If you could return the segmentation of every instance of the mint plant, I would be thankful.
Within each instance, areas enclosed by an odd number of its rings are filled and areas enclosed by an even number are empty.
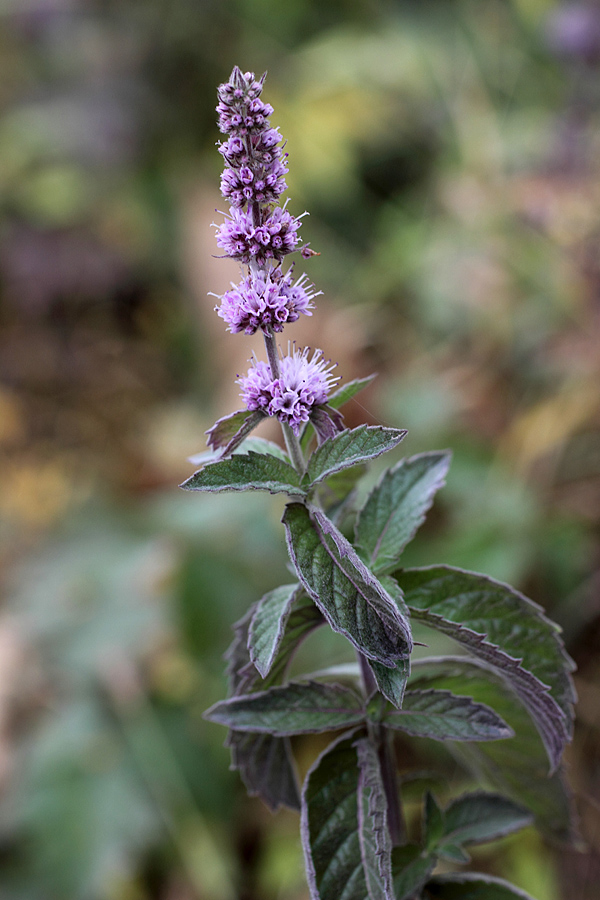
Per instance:
[[[413,898],[504,900],[527,896],[503,879],[458,870],[469,861],[467,848],[512,833],[536,821],[548,833],[564,839],[573,834],[570,800],[561,769],[562,754],[572,735],[574,695],[571,663],[556,627],[537,605],[512,588],[483,575],[443,565],[414,569],[402,567],[402,552],[422,524],[447,473],[451,454],[440,450],[403,459],[386,470],[358,509],[355,489],[368,461],[398,447],[407,431],[379,426],[345,428],[340,408],[371,380],[360,379],[341,386],[321,351],[289,345],[283,354],[275,337],[302,315],[312,315],[317,293],[304,274],[297,278],[284,259],[297,250],[306,261],[314,252],[299,240],[300,220],[279,203],[286,188],[287,159],[278,130],[270,126],[272,107],[261,99],[264,80],[236,68],[219,90],[219,128],[228,138],[219,145],[226,164],[220,187],[231,208],[216,231],[219,248],[242,265],[242,280],[220,298],[216,310],[233,333],[263,333],[267,360],[252,359],[248,374],[238,379],[245,407],[221,419],[207,432],[209,451],[200,458],[201,468],[181,486],[187,490],[209,492],[259,490],[288,495],[283,520],[294,581],[269,590],[234,627],[234,639],[227,653],[230,697],[210,708],[205,717],[227,727],[232,760],[250,792],[276,811],[282,804],[299,810],[308,884],[313,900],[409,900]],[[396,733],[446,743],[450,751],[486,787],[452,799],[425,792],[421,827],[408,829],[401,801],[401,782],[409,774],[397,764]],[[357,665],[288,678],[288,666],[303,639],[324,625],[345,637],[356,651]],[[289,741],[292,735],[333,732],[332,742],[312,765],[300,790]],[[419,658],[411,664],[414,624],[441,632],[457,644],[458,655]],[[249,434],[266,416],[280,420],[286,449]],[[437,869],[440,859],[454,864],[455,873]]]

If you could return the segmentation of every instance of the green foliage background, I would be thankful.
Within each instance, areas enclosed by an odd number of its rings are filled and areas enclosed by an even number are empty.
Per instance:
[[[229,771],[223,729],[202,721],[201,712],[224,695],[223,654],[234,619],[287,576],[280,497],[188,495],[175,488],[192,470],[185,457],[203,449],[205,428],[237,406],[234,378],[252,352],[251,340],[225,335],[207,291],[223,292],[237,271],[218,259],[211,227],[219,200],[215,90],[235,65],[269,75],[265,92],[290,153],[290,209],[309,212],[302,234],[319,253],[305,268],[323,295],[315,315],[290,336],[324,348],[346,380],[378,371],[381,377],[347,409],[347,421],[408,428],[403,454],[448,447],[455,453],[450,475],[422,534],[406,551],[407,566],[441,560],[510,581],[543,605],[564,628],[567,646],[579,665],[580,721],[568,763],[587,845],[585,853],[547,848],[533,831],[477,854],[477,868],[510,878],[541,900],[594,897],[600,870],[598,702],[600,443],[598,92],[600,88],[600,12],[592,0],[567,7],[550,0],[113,0],[5,0],[0,6],[0,549],[4,600],[0,614],[0,891],[11,900],[163,900],[306,897],[295,815],[270,816]],[[301,650],[315,664],[347,661],[343,639],[319,632]],[[427,754],[446,752],[423,744],[420,776],[403,787],[413,818],[427,777]],[[296,744],[303,772],[323,747],[318,736]],[[451,760],[446,765],[457,789],[469,787]]]

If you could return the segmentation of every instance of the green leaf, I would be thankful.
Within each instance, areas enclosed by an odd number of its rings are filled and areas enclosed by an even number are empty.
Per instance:
[[[250,451],[244,454],[236,454],[228,458],[206,465],[195,473],[181,485],[184,490],[217,492],[228,491],[263,490],[273,493],[284,493],[301,496],[305,493],[299,485],[299,476],[291,465],[270,454],[260,454]]]
[[[540,738],[527,711],[497,672],[481,661],[467,657],[445,657],[437,659],[422,660],[413,663],[410,685],[422,689],[434,688],[450,690],[458,694],[466,694],[496,710],[513,730],[516,735],[508,741],[452,744],[452,754],[477,780],[530,809],[536,817],[536,824],[547,835],[565,842],[575,842],[578,837],[575,818],[569,791],[561,770],[548,777],[546,753]]]
[[[408,678],[410,674],[410,656],[405,659],[398,661],[395,668],[391,669],[372,660],[368,663],[372,671],[380,691],[388,699],[397,707],[401,707]],[[409,614],[402,592],[396,580],[389,576],[382,576],[379,580],[381,585],[395,604],[400,613],[408,620]]]
[[[351,381],[341,386],[328,397],[327,405],[335,410],[339,409],[375,379],[376,375],[373,374],[364,378]],[[301,447],[304,452],[307,448],[314,431],[313,427],[309,421],[304,428],[301,435]]]
[[[424,814],[424,831],[426,846],[428,850],[434,849],[444,834],[444,814],[440,808],[433,794],[428,790],[425,795]]]
[[[276,656],[279,647],[283,638],[285,627],[291,611],[292,604],[302,590],[296,582],[290,585],[284,585],[274,589],[263,596],[259,602],[251,619],[248,642],[250,657],[263,679],[267,676]]]
[[[265,414],[260,411],[250,411],[246,409],[242,409],[220,419],[206,432],[208,436],[207,441],[208,446],[214,450],[224,446],[222,453],[225,457],[233,452],[236,448],[264,418]]]
[[[435,493],[444,483],[450,461],[450,453],[444,451],[423,454],[404,460],[385,472],[368,497],[357,518],[355,533],[357,549],[376,574],[393,571],[403,550],[423,522],[426,514],[432,504]]]
[[[407,844],[401,847],[395,847],[392,852],[392,867],[394,891],[396,900],[413,900],[428,879],[436,864],[436,857],[424,850],[418,844]]]
[[[465,864],[470,862],[470,856],[460,845],[449,843],[444,843],[435,848],[439,857],[449,861],[461,864]]]
[[[395,668],[391,669],[379,663],[372,660],[368,663],[372,671],[380,691],[394,706],[398,708],[402,706],[406,686],[410,672],[410,658],[398,661]]]
[[[351,430],[346,429],[334,437],[327,439],[313,452],[308,461],[307,470],[302,480],[302,484],[307,490],[337,472],[378,456],[394,448],[403,438],[407,432],[403,430],[374,426],[361,425]]]
[[[535,900],[530,895],[501,879],[486,875],[476,873],[470,874],[462,874],[434,876],[425,886],[423,897],[429,900],[470,900]]]
[[[512,731],[493,709],[483,704],[477,703],[469,697],[455,695],[449,691],[432,690],[424,691],[410,690],[405,693],[402,710],[391,710],[385,715],[383,722],[387,727],[403,731],[415,736],[432,738],[436,740],[475,741],[487,741],[496,740],[512,736]]]
[[[246,453],[251,450],[261,454],[269,454],[276,457],[281,460],[288,463],[290,462],[289,456],[284,449],[274,442],[257,436],[253,436],[245,439],[236,452],[239,453]]]
[[[287,506],[283,519],[286,529],[290,556],[304,586],[334,630],[346,636],[354,646],[368,658],[391,668],[410,655],[412,644],[409,624],[382,586],[357,556],[351,545],[320,510],[294,503]]]
[[[295,809],[301,808],[289,738],[279,738],[268,735],[230,731],[226,743],[231,750],[233,768],[238,770],[251,796],[258,795],[275,812],[282,804]],[[308,597],[303,594],[294,601],[279,648],[267,680],[263,682],[249,657],[248,638],[250,623],[255,611],[255,606],[234,627],[234,639],[226,655],[231,694],[238,695],[254,692],[262,686],[270,686],[281,679],[293,654],[303,639],[324,621],[319,611]]]
[[[259,692],[229,699],[217,703],[204,713],[204,718],[237,731],[272,734],[277,737],[281,737],[304,733],[317,733],[344,728],[360,724],[366,718],[361,699],[351,690],[340,685],[315,682],[291,682],[285,686],[269,688]]]
[[[357,753],[352,736],[342,736],[321,755],[309,771],[302,792],[301,831],[308,883],[312,900],[367,900],[369,895],[362,860],[358,826],[358,779],[359,775]]]
[[[494,840],[530,825],[533,820],[532,814],[521,806],[501,795],[479,791],[462,796],[451,802],[445,810],[445,821],[444,836],[459,844],[479,844]]]
[[[342,385],[330,395],[327,402],[331,406],[336,409],[340,408],[367,386],[377,377],[375,373],[366,377],[353,380]]]
[[[560,639],[557,626],[545,617],[541,608],[512,588],[485,576],[445,566],[406,570],[397,575],[414,618],[450,636],[499,671],[515,691],[531,715],[546,747],[552,769],[558,765],[565,745],[571,738],[575,695],[570,673],[574,666]]]
[[[358,791],[358,824],[361,855],[368,891],[368,895],[371,900],[394,900],[391,865],[391,841],[387,821],[387,802],[383,785],[377,751],[370,739],[366,737],[357,739],[355,746],[357,751],[359,768]]]

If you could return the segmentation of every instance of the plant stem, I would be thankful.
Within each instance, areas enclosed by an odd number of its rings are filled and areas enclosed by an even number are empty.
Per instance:
[[[289,425],[282,423],[282,429],[285,442],[288,453],[296,470],[300,475],[304,474],[305,468],[305,462],[299,440]],[[276,341],[274,333],[270,330],[264,333],[264,339],[272,377],[274,380],[280,377],[279,357],[277,352]]]
[[[371,734],[376,742],[382,780],[387,802],[387,820],[392,846],[400,846],[406,843],[406,828],[401,803],[394,751],[392,743],[392,737],[383,725],[379,724],[373,726]],[[371,669],[364,655],[359,652],[358,656],[366,697],[370,697],[378,689]]]
[[[392,738],[387,729],[380,725],[378,730],[380,739],[378,751],[382,778],[388,806],[387,813],[388,827],[391,840],[393,846],[400,846],[406,843],[406,828],[401,803],[394,750],[392,743]]]

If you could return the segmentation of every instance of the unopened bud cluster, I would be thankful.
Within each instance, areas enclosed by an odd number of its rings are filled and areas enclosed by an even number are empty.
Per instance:
[[[337,381],[318,349],[309,360],[308,349],[294,350],[282,357],[274,350],[273,335],[298,319],[300,314],[311,315],[314,308],[313,299],[318,295],[304,274],[293,280],[293,265],[284,272],[281,264],[287,255],[299,249],[305,259],[314,254],[306,247],[299,247],[300,217],[295,217],[278,201],[286,188],[287,158],[278,129],[271,127],[269,118],[274,109],[260,98],[265,76],[257,81],[253,73],[243,73],[235,66],[229,81],[218,88],[219,128],[228,138],[218,146],[226,165],[221,180],[221,193],[231,206],[217,230],[217,243],[225,254],[248,267],[238,284],[221,296],[216,310],[232,332],[250,335],[262,329],[269,354],[269,363],[254,360],[247,376],[238,379],[248,409],[276,417],[298,434],[313,412],[319,409],[313,420],[320,438],[339,427],[339,416],[329,417],[322,407],[326,404],[328,393]],[[316,426],[325,419],[326,429]]]

